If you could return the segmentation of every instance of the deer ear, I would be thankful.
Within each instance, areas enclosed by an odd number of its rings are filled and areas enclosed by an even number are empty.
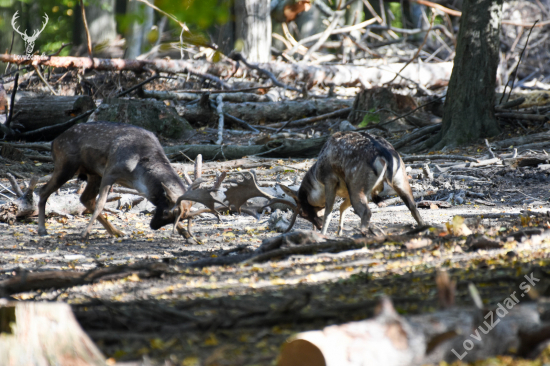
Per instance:
[[[298,192],[294,190],[293,190],[286,186],[281,184],[279,184],[279,187],[289,196],[295,200],[297,204],[299,203],[298,198]]]
[[[163,183],[161,183],[164,189],[166,197],[170,202],[173,206],[175,204],[178,198],[178,196],[167,186]]]

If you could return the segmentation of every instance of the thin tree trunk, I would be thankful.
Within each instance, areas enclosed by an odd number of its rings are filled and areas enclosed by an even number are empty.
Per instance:
[[[494,112],[496,74],[499,58],[499,47],[503,0],[465,0],[453,69],[446,98],[441,132],[433,138],[427,141],[426,146],[436,150],[440,149],[446,146],[455,146],[474,142],[481,138],[497,135],[500,131]]]
[[[270,4],[270,0],[235,0],[236,35],[237,43],[242,43],[242,48],[241,52],[246,59],[251,62],[269,62],[271,57],[271,27]]]
[[[85,6],[87,22],[93,44],[97,44],[114,40],[116,37],[115,4],[115,0],[99,0],[88,3],[90,5]],[[78,45],[85,45],[87,41],[86,35],[82,23],[81,11],[79,7],[75,12],[75,21],[74,42]]]

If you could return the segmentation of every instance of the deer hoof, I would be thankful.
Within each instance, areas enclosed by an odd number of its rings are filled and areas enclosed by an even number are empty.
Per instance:
[[[38,231],[38,235],[40,236],[44,236],[48,235],[48,233],[46,229],[44,228],[39,228]]]

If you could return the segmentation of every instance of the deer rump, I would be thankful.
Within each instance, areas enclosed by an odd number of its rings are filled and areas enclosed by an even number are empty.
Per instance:
[[[295,212],[312,223],[325,234],[332,217],[332,209],[337,196],[345,198],[340,208],[340,220],[338,234],[343,231],[343,221],[348,207],[353,207],[357,215],[361,217],[361,231],[365,234],[368,229],[371,213],[368,204],[369,200],[377,203],[381,201],[378,195],[383,192],[385,182],[401,197],[418,223],[424,225],[416,207],[401,158],[389,142],[380,137],[358,132],[340,132],[333,135],[327,142],[321,151],[317,162],[310,168],[297,192],[287,188],[283,188],[287,194],[294,198],[297,203]],[[320,216],[324,209],[324,218]]]

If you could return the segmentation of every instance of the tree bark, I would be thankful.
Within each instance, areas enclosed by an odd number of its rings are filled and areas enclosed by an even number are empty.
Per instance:
[[[269,62],[271,58],[271,27],[270,4],[269,0],[235,0],[235,14],[236,22],[235,26],[237,42],[242,42],[242,50],[239,50],[249,62]]]
[[[496,77],[499,55],[500,34],[503,0],[465,0],[459,33],[455,61],[445,103],[441,132],[436,137],[428,140],[426,146],[432,145],[433,150],[438,150],[446,146],[453,146],[462,145],[476,141],[480,138],[495,136],[500,132],[499,125],[495,117],[494,108]]]

